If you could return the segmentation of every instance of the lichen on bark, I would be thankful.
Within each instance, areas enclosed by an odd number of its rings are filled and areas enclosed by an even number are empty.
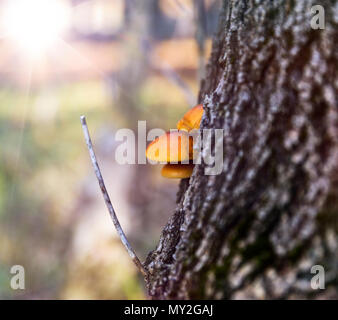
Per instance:
[[[148,294],[155,299],[234,298],[303,298],[319,296],[337,297],[338,287],[338,222],[338,112],[337,95],[338,79],[336,70],[338,65],[338,50],[335,42],[338,37],[337,1],[320,1],[325,10],[325,30],[313,30],[310,25],[312,1],[267,1],[225,1],[220,16],[219,30],[214,39],[212,53],[201,88],[199,98],[205,110],[200,128],[224,128],[223,151],[223,171],[220,175],[208,176],[204,174],[204,164],[197,165],[191,178],[181,182],[176,210],[164,229],[156,249],[149,254],[144,264],[148,272]],[[310,288],[310,267],[316,264],[323,265],[326,271],[326,291],[314,290]]]

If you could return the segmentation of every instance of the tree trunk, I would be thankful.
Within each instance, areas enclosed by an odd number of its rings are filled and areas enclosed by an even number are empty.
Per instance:
[[[176,210],[163,231],[157,248],[149,254],[144,264],[148,272],[148,293],[154,299],[173,299],[286,298],[337,297],[338,289],[338,218],[338,131],[337,78],[338,54],[337,1],[318,1],[325,8],[325,30],[310,28],[312,1],[224,1],[220,17],[219,30],[214,40],[211,58],[206,71],[206,79],[202,81],[199,100],[205,105],[201,128],[224,128],[224,165],[222,174],[212,176],[204,175],[204,164],[196,166],[192,177],[181,181]],[[321,264],[325,271],[325,290],[311,289],[311,266]]]

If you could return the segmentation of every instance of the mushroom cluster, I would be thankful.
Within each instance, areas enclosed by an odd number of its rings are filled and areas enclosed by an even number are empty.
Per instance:
[[[168,132],[163,135],[158,137],[150,143],[146,150],[146,157],[150,160],[157,162],[166,163],[162,169],[161,173],[163,177],[177,179],[187,178],[191,176],[195,164],[189,163],[194,158],[193,145],[193,139],[188,132],[194,129],[199,129],[202,116],[203,116],[203,105],[199,104],[191,109],[178,121],[177,126],[178,131]],[[172,164],[173,161],[176,164]]]

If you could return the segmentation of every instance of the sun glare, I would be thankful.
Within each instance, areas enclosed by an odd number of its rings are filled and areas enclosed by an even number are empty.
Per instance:
[[[33,57],[37,57],[53,46],[57,41],[59,36],[63,34],[69,26],[70,20],[70,7],[67,1],[59,0],[8,0],[5,5],[2,20],[3,28],[5,36],[9,38],[26,53]]]

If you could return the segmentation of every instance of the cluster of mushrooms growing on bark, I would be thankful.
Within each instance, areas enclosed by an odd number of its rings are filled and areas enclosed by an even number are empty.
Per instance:
[[[199,129],[202,116],[203,116],[203,105],[199,104],[188,111],[177,123],[177,127],[178,131],[167,132],[163,135],[158,137],[150,143],[146,150],[146,156],[149,160],[162,163],[166,163],[162,169],[161,173],[163,177],[177,179],[187,178],[191,176],[194,167],[194,163],[191,163],[194,158],[193,143],[193,138],[188,133],[192,130]]]

